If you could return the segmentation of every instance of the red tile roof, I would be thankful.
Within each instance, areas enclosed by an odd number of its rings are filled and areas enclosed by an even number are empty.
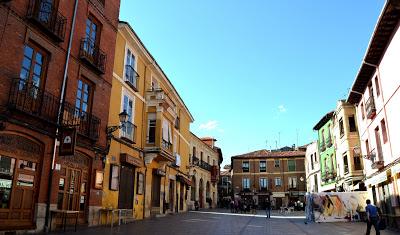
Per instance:
[[[284,157],[290,157],[305,156],[305,151],[297,151],[299,150],[293,151],[270,151],[263,149],[264,150],[260,150],[247,153],[240,155],[232,156],[232,158],[258,158],[262,157],[263,158],[267,157],[271,158]]]

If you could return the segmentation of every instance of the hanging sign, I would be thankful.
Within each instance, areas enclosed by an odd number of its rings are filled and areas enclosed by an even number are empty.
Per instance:
[[[61,131],[60,146],[59,151],[59,155],[62,156],[74,155],[75,146],[76,140],[76,128],[63,128]]]

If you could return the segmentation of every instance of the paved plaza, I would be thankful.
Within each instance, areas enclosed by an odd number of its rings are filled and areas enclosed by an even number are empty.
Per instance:
[[[110,234],[126,234],[151,235],[155,234],[170,235],[236,235],[243,234],[250,235],[254,234],[293,235],[313,234],[314,235],[320,234],[327,235],[338,235],[365,234],[366,224],[361,222],[355,223],[313,223],[305,224],[303,213],[296,212],[289,215],[280,214],[279,212],[274,212],[271,219],[265,219],[265,211],[258,211],[256,215],[252,214],[232,214],[227,210],[208,210],[206,211],[195,211],[158,218],[149,219],[115,227],[112,229],[108,227],[103,227],[80,229],[77,233],[69,232],[64,234],[72,234],[86,235],[93,234],[97,235]],[[381,232],[382,235],[400,234],[393,231],[386,230]],[[371,234],[375,234],[374,229]]]

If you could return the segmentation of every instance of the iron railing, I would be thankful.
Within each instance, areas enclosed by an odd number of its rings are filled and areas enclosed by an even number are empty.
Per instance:
[[[370,159],[372,163],[371,166],[372,169],[378,169],[384,166],[384,162],[382,158],[382,149],[378,149],[378,151],[377,152],[374,148],[369,154]]]
[[[38,87],[34,84],[18,78],[13,80],[10,87],[9,100],[8,105],[10,109],[18,110],[54,124],[56,124],[57,120],[57,114],[59,106],[59,99],[53,95],[49,93]]]
[[[162,140],[162,144],[161,142],[163,148],[168,150],[171,151],[172,147],[172,143],[169,142],[165,140]]]
[[[65,101],[63,112],[63,116],[62,125],[69,126],[76,126],[78,133],[89,138],[96,141],[99,137],[99,132],[100,128],[101,120],[93,114],[78,110],[71,104]]]
[[[138,80],[139,76],[137,72],[135,70],[131,65],[125,65],[125,81],[133,90],[138,91]]]
[[[367,101],[366,104],[366,108],[367,118],[372,119],[376,114],[376,109],[374,100],[374,96],[371,95]]]
[[[67,20],[55,7],[54,1],[38,0],[30,0],[28,13],[27,17],[36,21],[44,29],[48,32],[51,33],[54,38],[58,41],[64,41],[66,28]]]
[[[101,50],[95,42],[88,38],[85,38],[81,40],[80,49],[80,58],[86,61],[99,72],[103,74],[105,73],[106,65],[106,61],[107,57],[105,53]]]
[[[211,171],[211,165],[208,163],[204,161],[200,161],[199,166],[203,169],[209,171]]]
[[[124,138],[129,140],[135,143],[136,141],[136,129],[137,129],[136,125],[132,124],[132,123],[128,121],[124,123],[121,129],[121,138]]]

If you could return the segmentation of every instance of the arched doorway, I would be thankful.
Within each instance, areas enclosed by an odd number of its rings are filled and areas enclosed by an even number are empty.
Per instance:
[[[196,201],[196,180],[195,176],[192,177],[191,188],[191,201]]]
[[[206,200],[210,208],[212,205],[211,193],[210,188],[210,183],[211,182],[207,181],[206,186]]]
[[[203,197],[204,193],[204,188],[203,181],[204,180],[200,179],[199,184],[199,200],[200,208],[204,208],[204,197],[203,199],[204,195]]]

